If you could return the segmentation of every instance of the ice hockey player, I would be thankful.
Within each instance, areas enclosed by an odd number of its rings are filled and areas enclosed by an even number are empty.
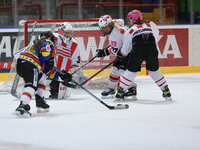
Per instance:
[[[80,52],[78,42],[72,37],[73,33],[73,29],[72,25],[68,22],[63,22],[58,29],[58,33],[53,33],[56,38],[56,45],[57,49],[56,56],[56,61],[57,63],[55,65],[58,69],[63,70],[64,70],[67,72],[73,73],[79,66],[80,62]],[[59,81],[53,80],[52,81],[50,84],[50,92],[52,94],[48,97],[55,99],[57,99],[59,94]],[[87,76],[83,74],[83,70],[81,68],[77,73],[73,74],[73,80],[74,80],[79,83],[81,83],[87,80],[88,78]],[[87,84],[83,85],[86,86]]]
[[[122,19],[112,20],[111,16],[109,15],[104,15],[100,17],[98,24],[100,28],[100,30],[105,34],[103,35],[107,35],[109,40],[109,46],[103,49],[98,49],[97,52],[98,57],[103,57],[107,56],[111,54],[114,55],[116,55],[121,52],[120,51],[122,47],[123,43],[123,36],[127,29],[128,28],[124,27],[124,20]],[[108,84],[108,89],[104,91],[101,94],[103,99],[104,98],[115,98],[115,95],[118,82],[120,78],[120,77],[126,69],[126,67],[128,59],[129,56],[125,57],[122,62],[117,60],[113,65],[111,69]],[[127,90],[125,94],[127,98],[129,96],[131,96],[134,100],[138,99],[136,97],[136,89],[137,85],[133,82],[132,83]]]
[[[54,69],[54,57],[52,54],[54,47],[55,38],[53,34],[52,33],[48,31],[41,34],[40,38],[31,48],[28,52],[21,52],[17,60],[17,72],[19,76],[23,78],[25,83],[24,86],[24,90],[20,100],[20,104],[15,111],[15,115],[22,117],[29,117],[31,116],[29,103],[33,95],[35,94],[37,111],[38,113],[45,112],[49,112],[49,108],[50,106],[44,101],[44,97],[43,97],[46,85],[46,76],[49,76],[54,79],[57,80],[59,75],[63,80],[68,81],[72,80],[71,79],[71,75],[63,70],[63,74],[61,74]]]
[[[116,99],[121,99],[125,96],[125,92],[128,88],[132,81],[136,77],[137,73],[137,72],[141,70],[141,65],[144,60],[146,61],[146,69],[147,69],[150,76],[155,82],[158,86],[163,92],[163,97],[171,100],[171,94],[166,81],[162,73],[160,72],[159,67],[158,57],[157,42],[159,31],[155,23],[151,22],[153,21],[142,20],[142,13],[138,10],[133,10],[127,14],[127,19],[130,19],[131,22],[132,20],[132,27],[125,33],[124,38],[124,43],[121,50],[119,55],[117,56],[119,60],[123,60],[129,53],[128,65],[127,63],[127,68],[123,75],[120,79],[120,84],[116,95]]]

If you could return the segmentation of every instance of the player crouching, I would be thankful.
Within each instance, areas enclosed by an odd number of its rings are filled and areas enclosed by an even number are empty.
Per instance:
[[[22,117],[29,117],[31,116],[29,103],[33,95],[35,94],[37,111],[38,113],[49,112],[49,110],[50,106],[44,101],[44,97],[43,96],[45,91],[46,85],[46,77],[48,76],[53,79],[56,80],[58,79],[58,76],[60,76],[62,80],[69,82],[72,78],[70,74],[62,70],[63,74],[59,74],[54,67],[54,57],[52,53],[54,49],[54,44],[56,39],[52,33],[50,32],[45,32],[41,34],[40,38],[31,48],[28,52],[21,52],[17,60],[17,72],[24,80],[24,91],[21,97],[20,101],[20,105],[18,106],[13,114]]]
[[[76,39],[72,37],[73,35],[74,30],[72,26],[69,22],[63,22],[58,29],[58,33],[53,33],[53,34],[56,38],[57,39],[55,44],[57,48],[56,57],[57,63],[55,63],[55,66],[60,70],[66,70],[64,71],[69,72],[72,74],[73,80],[80,84],[88,79],[88,77],[87,76],[83,74],[83,70],[81,68],[79,71],[75,71],[79,68],[80,62],[80,47]],[[52,80],[52,81],[50,84],[50,90],[51,96],[50,94],[49,98],[56,99],[66,99],[69,88],[65,87],[64,89],[62,83],[58,82],[59,81]]]

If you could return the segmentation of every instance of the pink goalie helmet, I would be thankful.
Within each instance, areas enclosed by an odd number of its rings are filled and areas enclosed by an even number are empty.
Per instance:
[[[131,19],[132,21],[132,23],[134,23],[140,20],[142,20],[142,15],[141,11],[137,10],[133,10],[129,12],[127,16],[127,19]]]

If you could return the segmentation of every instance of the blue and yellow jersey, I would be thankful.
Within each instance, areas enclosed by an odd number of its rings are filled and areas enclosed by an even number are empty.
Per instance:
[[[18,59],[23,60],[32,64],[37,68],[39,73],[42,72],[49,76],[53,79],[57,80],[58,79],[58,75],[59,73],[54,69],[49,69],[49,68],[45,66],[45,61],[48,61],[50,58],[53,52],[54,48],[54,43],[47,39],[45,39],[42,44],[40,48],[35,49],[31,49],[27,52],[21,52]]]

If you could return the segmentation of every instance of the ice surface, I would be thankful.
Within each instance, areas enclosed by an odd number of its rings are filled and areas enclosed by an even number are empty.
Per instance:
[[[120,102],[129,105],[129,109],[123,110],[110,110],[103,105],[84,91],[80,89],[76,90],[72,90],[72,95],[66,100],[47,100],[51,107],[49,113],[41,114],[36,114],[35,99],[30,102],[32,118],[19,118],[12,114],[19,104],[19,100],[10,95],[0,95],[0,150],[199,150],[200,148],[200,73],[194,74],[187,74],[165,75],[167,81],[172,94],[173,102],[165,101],[162,97],[162,93],[157,86],[149,76],[137,76],[135,80],[138,85],[137,92],[138,90],[137,101],[131,102]],[[100,93],[104,90],[100,89],[88,89],[93,93],[100,98]],[[109,105],[114,106],[119,104],[110,99],[102,100]]]

